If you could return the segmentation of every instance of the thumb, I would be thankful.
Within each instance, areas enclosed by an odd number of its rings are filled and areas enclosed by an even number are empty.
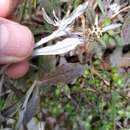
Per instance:
[[[29,56],[31,55],[34,45],[34,39],[32,34],[30,30],[26,27],[14,22],[7,20],[3,18],[0,18],[0,64],[15,63],[21,61],[25,59]]]

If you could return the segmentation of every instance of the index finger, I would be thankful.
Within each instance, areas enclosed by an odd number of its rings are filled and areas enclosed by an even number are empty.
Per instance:
[[[16,7],[22,0],[0,0],[0,17],[7,17],[13,12]]]

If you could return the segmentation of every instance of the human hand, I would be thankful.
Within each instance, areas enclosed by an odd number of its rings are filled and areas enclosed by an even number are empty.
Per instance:
[[[8,15],[9,17],[10,15],[18,4],[19,4],[21,0],[0,0],[0,64],[10,64],[6,70],[6,74],[10,77],[14,79],[16,79],[22,77],[27,72],[29,68],[29,64],[27,60],[27,58],[31,55],[34,45],[34,39],[32,34],[30,30],[26,27],[17,23],[7,19]]]

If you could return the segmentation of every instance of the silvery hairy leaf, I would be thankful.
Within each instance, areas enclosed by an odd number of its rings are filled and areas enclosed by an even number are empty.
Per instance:
[[[34,50],[33,56],[42,55],[54,55],[63,54],[72,50],[76,48],[78,45],[83,44],[83,42],[79,37],[75,37],[73,38],[67,38],[62,41],[57,42],[55,45],[52,45],[45,47],[37,49]]]
[[[39,47],[39,46],[44,44],[59,37],[64,36],[69,34],[69,28],[65,29],[67,30],[61,31],[59,33],[59,30],[54,31],[51,35],[47,36],[46,37],[41,39],[41,40],[36,43],[35,48]]]
[[[48,13],[46,13],[44,8],[42,8],[42,10],[43,18],[50,24],[54,26],[57,26],[55,22],[52,20],[51,19],[47,14]]]
[[[120,27],[121,27],[122,24],[110,24],[112,25],[105,26],[102,30],[102,32],[107,32],[107,31],[116,29]]]
[[[74,21],[74,20],[85,12],[88,6],[88,2],[86,2],[82,4],[77,7],[70,15],[70,16],[63,18],[63,20],[61,22],[59,29],[63,30]]]

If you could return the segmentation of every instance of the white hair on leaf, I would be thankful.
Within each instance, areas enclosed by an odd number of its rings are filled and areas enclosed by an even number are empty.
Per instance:
[[[72,38],[67,38],[62,41],[58,41],[55,45],[52,45],[45,47],[37,49],[34,50],[33,56],[44,55],[54,55],[63,54],[68,52],[76,48],[78,45],[83,44],[83,40],[78,37],[70,37]]]

